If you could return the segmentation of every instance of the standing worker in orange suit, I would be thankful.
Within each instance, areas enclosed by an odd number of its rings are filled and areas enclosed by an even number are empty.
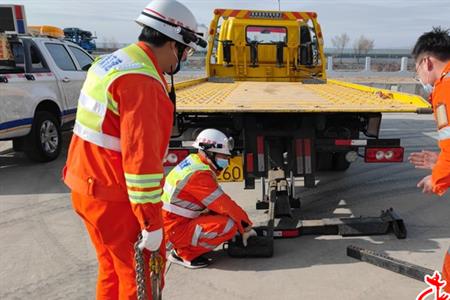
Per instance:
[[[416,71],[425,91],[431,94],[430,98],[432,105],[435,119],[437,124],[440,153],[437,157],[431,153],[424,152],[423,157],[416,154],[412,156],[411,160],[417,167],[428,166],[432,167],[432,174],[422,179],[417,186],[422,189],[424,193],[431,194],[433,193],[442,196],[450,186],[450,39],[449,30],[443,30],[439,28],[435,28],[430,32],[424,33],[418,40],[413,50],[413,54],[416,64]],[[446,292],[450,292],[450,248],[445,257],[443,269],[443,278],[448,281],[445,288]]]
[[[217,176],[228,166],[232,148],[232,142],[221,131],[214,129],[207,129],[200,132],[193,146],[199,150],[197,154],[191,154],[170,172],[166,179],[163,197],[163,215],[165,236],[174,248],[168,257],[170,262],[192,269],[206,267],[211,262],[202,255],[211,251],[222,243],[231,239],[238,232],[242,234],[244,246],[247,246],[247,239],[252,236],[256,236],[256,232],[251,227],[252,223],[246,212],[229,197],[218,184]]]
[[[165,258],[165,249],[161,245],[163,238],[161,207],[163,172],[163,162],[172,130],[174,105],[171,101],[163,73],[174,75],[179,69],[181,61],[199,44],[205,47],[205,42],[198,37],[196,19],[185,6],[174,0],[153,0],[142,12],[136,21],[143,27],[138,42],[96,60],[90,69],[80,95],[75,127],[63,176],[65,182],[71,190],[73,208],[83,220],[97,253],[99,267],[97,287],[97,299],[137,299],[136,277],[134,263],[134,245],[140,233],[142,237],[138,246],[148,260],[149,252],[159,251]],[[147,295],[151,295],[150,280],[147,280]]]

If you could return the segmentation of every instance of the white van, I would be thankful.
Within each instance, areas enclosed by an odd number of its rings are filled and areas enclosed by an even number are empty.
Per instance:
[[[61,151],[61,131],[63,127],[70,127],[75,119],[78,97],[88,69],[93,61],[92,57],[76,44],[57,38],[16,34],[3,34],[3,40],[7,39],[9,50],[9,59],[0,58],[0,140],[12,140],[14,151],[24,151],[31,160],[46,162],[56,159]],[[2,35],[0,27],[0,40]]]

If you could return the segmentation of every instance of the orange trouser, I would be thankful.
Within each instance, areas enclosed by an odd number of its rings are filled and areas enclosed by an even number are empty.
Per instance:
[[[96,250],[99,268],[96,295],[97,300],[109,299],[137,299],[135,278],[134,251],[134,245],[141,230],[138,222],[131,209],[130,203],[127,201],[120,202],[104,201],[72,192],[72,202],[74,210],[80,215],[84,222],[93,244]],[[148,269],[146,266],[146,275],[148,286],[147,295],[151,295],[151,289]],[[149,255],[145,253],[145,263],[148,267],[148,262]],[[165,249],[161,249],[161,254],[165,261]]]
[[[237,233],[237,227],[234,221],[229,217],[221,215],[203,215],[193,219],[187,219],[183,217],[170,218],[166,218],[168,213],[163,210],[163,217],[165,226],[166,236],[179,256],[185,260],[191,261],[201,255],[211,251],[222,243],[231,239]]]
[[[444,280],[446,280],[447,284],[444,288],[444,291],[448,293],[450,293],[450,248],[449,248],[445,255],[444,262],[442,270],[442,275]]]

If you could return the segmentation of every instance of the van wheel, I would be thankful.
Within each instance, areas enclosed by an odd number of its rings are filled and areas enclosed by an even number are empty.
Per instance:
[[[57,118],[52,114],[46,111],[37,111],[35,116],[30,134],[26,137],[25,146],[25,153],[31,160],[41,162],[48,162],[54,160],[59,156],[62,147],[61,128]]]

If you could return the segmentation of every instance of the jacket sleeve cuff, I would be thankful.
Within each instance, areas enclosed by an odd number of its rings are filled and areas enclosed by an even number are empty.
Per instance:
[[[137,218],[142,229],[144,229],[148,231],[152,231],[160,229],[163,227],[162,215],[161,213],[162,201],[154,204],[152,203],[141,204],[137,204],[131,203],[132,208],[133,212]]]
[[[439,184],[437,185],[433,185],[433,193],[434,193],[440,196],[443,196],[446,192],[448,188],[448,186],[439,185]]]

